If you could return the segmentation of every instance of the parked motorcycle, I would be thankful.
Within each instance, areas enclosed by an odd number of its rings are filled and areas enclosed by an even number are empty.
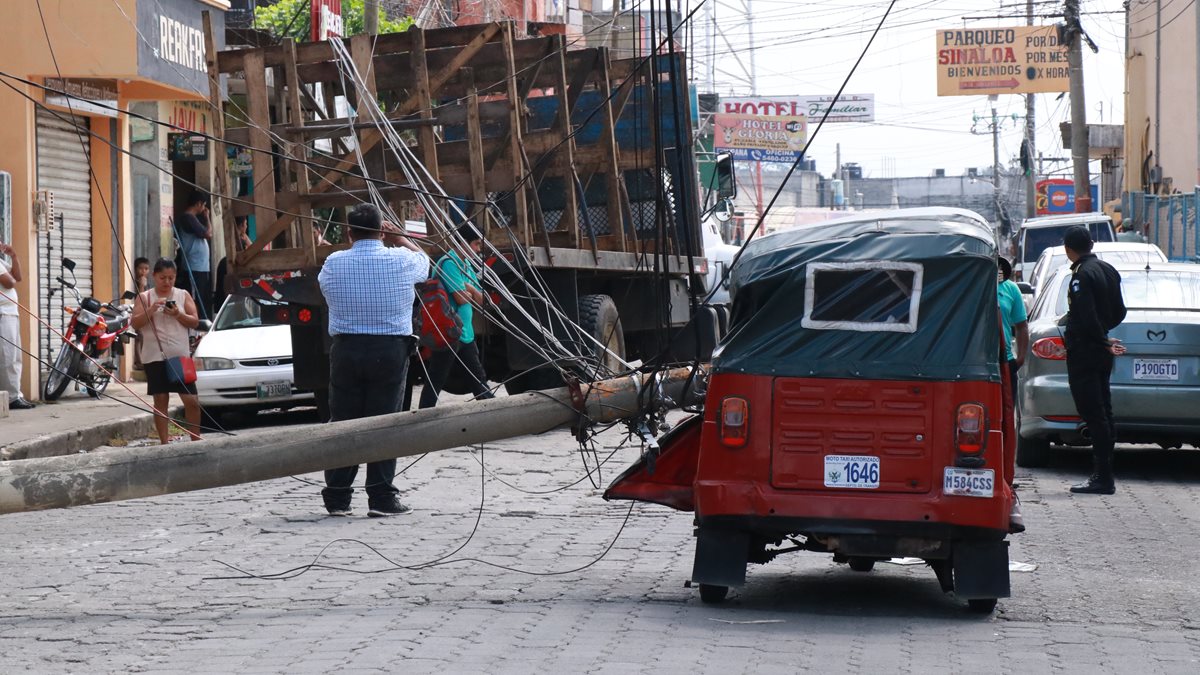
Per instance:
[[[83,297],[76,288],[77,282],[74,272],[75,262],[63,257],[62,266],[72,275],[70,283],[60,275],[55,279],[74,294],[78,306],[65,308],[72,315],[63,337],[63,343],[45,383],[42,397],[47,401],[58,400],[72,380],[79,382],[91,398],[99,398],[107,388],[115,368],[112,345],[119,339],[125,342],[137,336],[131,327],[132,306],[103,303],[92,297]],[[127,291],[121,297],[126,300],[135,298],[137,294]]]

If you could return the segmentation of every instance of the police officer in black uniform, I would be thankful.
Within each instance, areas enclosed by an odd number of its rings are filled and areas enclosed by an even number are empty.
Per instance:
[[[1120,288],[1121,278],[1115,269],[1092,253],[1093,242],[1088,228],[1082,225],[1070,227],[1064,236],[1064,245],[1073,270],[1068,293],[1068,313],[1065,319],[1065,340],[1067,351],[1067,367],[1070,389],[1078,412],[1089,430],[1092,440],[1094,472],[1089,481],[1070,487],[1072,493],[1109,495],[1115,492],[1112,461],[1115,438],[1110,387],[1110,379],[1115,357],[1126,353],[1119,340],[1109,338],[1107,334],[1124,320],[1126,312]]]

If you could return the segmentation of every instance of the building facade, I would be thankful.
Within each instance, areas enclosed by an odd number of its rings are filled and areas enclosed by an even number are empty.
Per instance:
[[[1171,7],[1169,2],[1129,2],[1126,17],[1126,45],[1125,150],[1126,166],[1123,187],[1126,192],[1169,194],[1177,191],[1190,192],[1200,183],[1200,100],[1198,96],[1200,3],[1191,3],[1185,7]]]
[[[173,252],[163,241],[180,189],[180,175],[166,153],[134,148],[151,140],[162,150],[169,142],[211,144],[188,136],[207,114],[208,83],[203,13],[208,12],[219,50],[222,45],[227,0],[87,0],[68,3],[7,2],[4,16],[10,35],[21,37],[0,42],[0,70],[7,86],[0,89],[0,170],[12,174],[11,238],[27,272],[17,289],[22,304],[21,339],[26,352],[22,388],[27,397],[40,398],[41,382],[61,342],[59,334],[66,323],[63,290],[56,281],[64,256],[74,260],[79,291],[107,302],[133,286],[132,261],[140,255],[153,259]],[[182,178],[205,189],[212,186],[210,163],[187,162]],[[219,222],[214,222],[215,248],[221,248]]]

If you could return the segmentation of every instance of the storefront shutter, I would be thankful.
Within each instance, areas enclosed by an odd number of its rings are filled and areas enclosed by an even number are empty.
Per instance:
[[[66,271],[61,266],[61,258],[66,257],[74,261],[79,293],[86,296],[92,293],[92,231],[90,157],[86,144],[90,142],[87,119],[39,109],[37,113],[37,189],[53,193],[54,222],[51,231],[39,233],[38,267],[41,271],[38,311],[59,333],[65,328],[67,322],[63,304],[74,305],[74,297],[59,285],[54,278]],[[43,363],[52,362],[62,341],[57,335],[43,329],[41,357]],[[41,369],[44,374],[48,368],[43,364]]]

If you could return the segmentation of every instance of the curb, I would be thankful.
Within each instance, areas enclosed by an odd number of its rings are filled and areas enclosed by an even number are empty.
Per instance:
[[[107,445],[114,438],[130,439],[141,438],[154,434],[154,415],[147,413],[140,413],[91,426],[87,428],[52,433],[9,444],[0,449],[0,461],[32,459],[67,455],[85,452]],[[169,413],[172,418],[181,418],[183,414],[182,405],[170,408]]]

